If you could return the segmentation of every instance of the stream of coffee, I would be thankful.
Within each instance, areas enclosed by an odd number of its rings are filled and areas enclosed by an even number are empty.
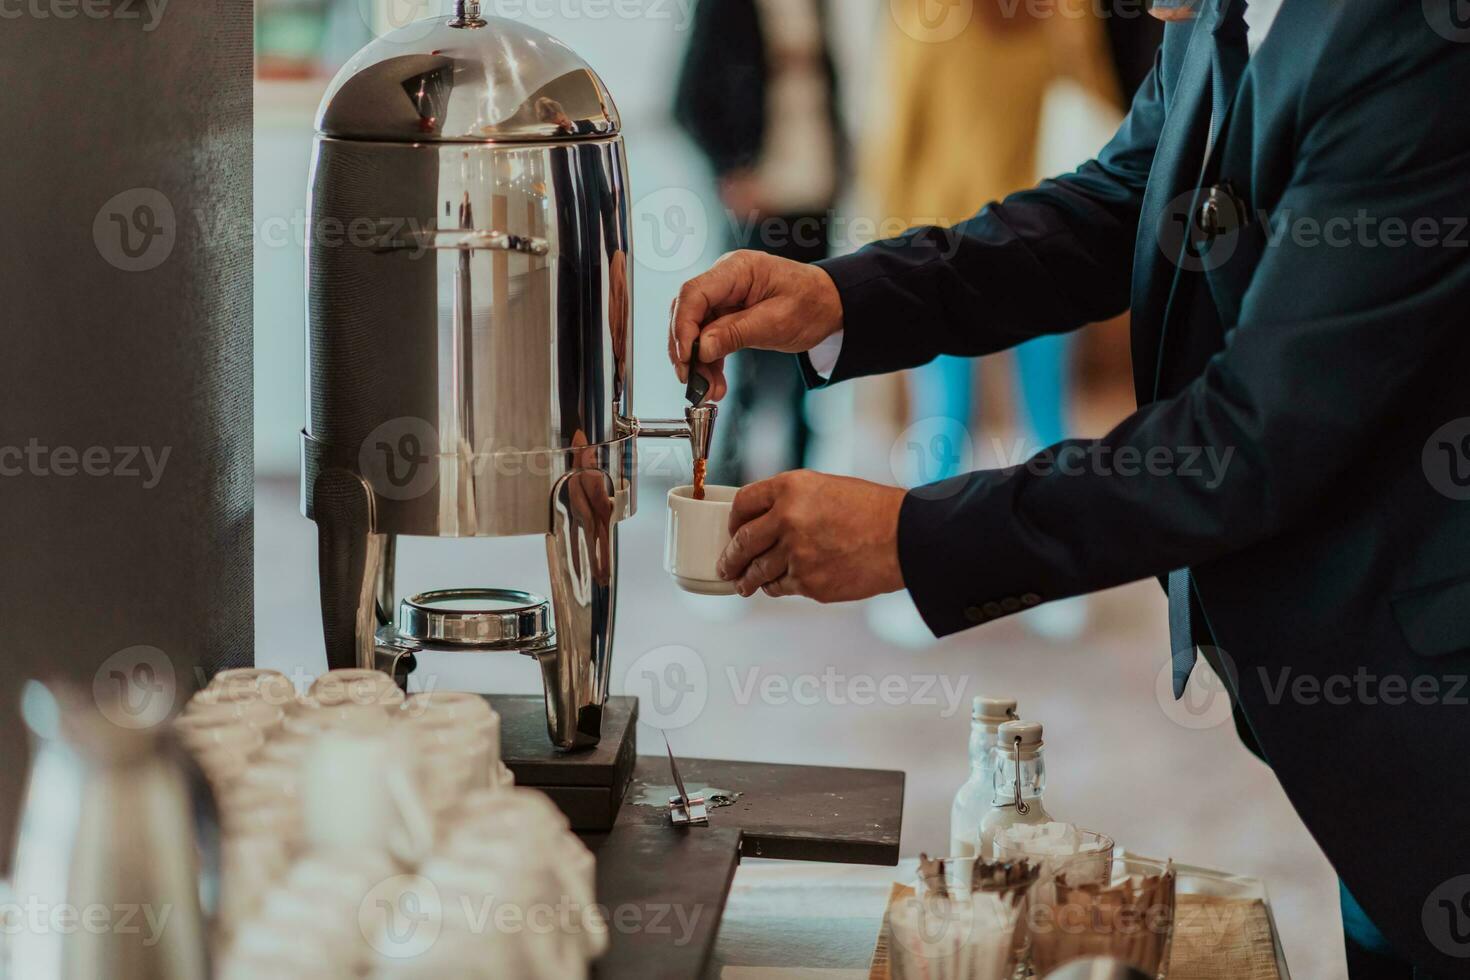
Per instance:
[[[697,458],[694,463],[692,496],[696,500],[704,500],[706,495],[705,488],[707,465],[707,460]]]

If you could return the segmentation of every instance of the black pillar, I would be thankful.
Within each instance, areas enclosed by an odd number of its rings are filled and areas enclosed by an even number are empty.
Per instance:
[[[0,847],[7,851],[24,776],[25,741],[16,710],[20,683],[29,676],[64,677],[104,693],[125,686],[130,697],[118,724],[148,725],[183,700],[208,673],[252,659],[252,4],[247,0],[31,0],[6,6],[0,28],[0,269],[0,739],[8,761],[0,767]]]

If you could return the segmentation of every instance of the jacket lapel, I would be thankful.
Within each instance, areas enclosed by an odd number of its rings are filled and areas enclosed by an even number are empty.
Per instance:
[[[1217,15],[1217,0],[1204,0],[1196,22],[1169,26],[1169,30],[1186,30],[1190,36],[1178,40],[1186,45],[1174,78],[1174,87],[1141,210],[1139,234],[1135,254],[1132,306],[1132,354],[1136,396],[1140,405],[1153,401],[1160,353],[1172,299],[1182,273],[1181,259],[1190,209],[1199,178],[1208,136],[1211,108],[1209,96],[1213,41],[1209,30]]]

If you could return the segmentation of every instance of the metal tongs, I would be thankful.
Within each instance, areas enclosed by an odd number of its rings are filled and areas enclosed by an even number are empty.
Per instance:
[[[690,797],[686,789],[677,766],[666,732],[663,734],[672,774],[679,795],[670,797],[668,806],[671,823],[677,826],[707,825],[709,821],[705,798],[701,796]]]

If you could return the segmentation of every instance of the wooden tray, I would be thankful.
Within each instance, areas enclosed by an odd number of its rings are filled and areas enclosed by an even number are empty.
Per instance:
[[[1180,893],[1176,900],[1176,923],[1168,977],[1172,980],[1288,980],[1268,903],[1263,898],[1230,898]],[[886,912],[870,966],[869,980],[890,980],[890,934]],[[910,886],[894,883],[889,898],[889,908],[914,894]]]

